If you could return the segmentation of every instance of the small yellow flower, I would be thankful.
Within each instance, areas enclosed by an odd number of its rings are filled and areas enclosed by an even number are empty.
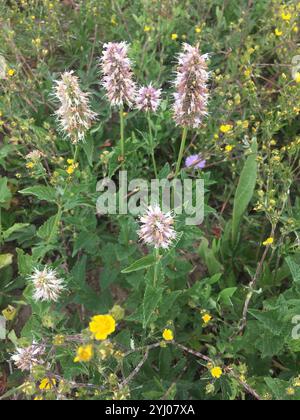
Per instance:
[[[89,329],[92,333],[94,338],[99,341],[104,340],[106,340],[108,336],[114,332],[116,328],[116,323],[114,319],[111,315],[107,314],[108,315],[97,315],[93,317],[89,325]]]
[[[42,401],[43,399],[43,397],[41,396],[37,396],[33,399],[36,401]]]
[[[67,162],[70,166],[71,165],[74,163],[74,159],[68,159]]]
[[[171,35],[171,39],[173,40],[177,40],[178,38],[178,34],[174,33]]]
[[[80,346],[77,350],[77,355],[74,359],[74,361],[75,363],[80,362],[88,362],[92,359],[93,355],[93,346],[91,345],[87,345],[85,346]]]
[[[291,13],[289,12],[283,12],[281,15],[282,19],[285,21],[290,21],[292,17]]]
[[[223,372],[221,368],[219,367],[215,367],[211,369],[210,372],[213,378],[219,379],[222,376]]]
[[[62,346],[65,342],[65,336],[63,335],[56,335],[53,340],[53,345],[58,346]]]
[[[286,389],[286,394],[290,396],[296,395],[295,394],[295,390],[291,387],[290,387]]]
[[[172,330],[170,329],[165,329],[163,332],[162,337],[163,335],[164,340],[168,341],[172,341],[174,339],[174,335]]]
[[[69,166],[66,170],[66,172],[70,175],[72,175],[74,173],[75,169],[73,165]]]
[[[39,389],[42,390],[52,390],[56,385],[56,380],[54,378],[50,379],[48,378],[46,378],[42,380],[39,386]]]
[[[150,32],[152,30],[151,26],[145,25],[144,28],[144,32]]]
[[[225,134],[231,131],[233,127],[233,126],[229,124],[225,124],[220,126],[220,131]]]
[[[9,77],[13,77],[15,74],[15,70],[13,69],[9,69],[7,73]]]
[[[197,33],[201,33],[202,31],[202,29],[201,28],[197,26],[195,29],[196,34]]]
[[[269,246],[273,244],[274,243],[274,239],[273,237],[269,237],[268,239],[263,242],[264,247],[265,246]]]
[[[296,83],[300,83],[300,72],[297,72],[294,77],[294,79]]]
[[[233,149],[234,147],[231,145],[227,145],[225,148],[226,153],[230,153]]]
[[[30,162],[26,163],[26,168],[29,169],[33,169],[34,165],[34,163],[33,162]]]
[[[251,75],[251,69],[246,69],[244,72],[245,77],[249,78]]]
[[[279,37],[283,35],[283,31],[282,31],[277,28],[275,30],[275,34],[278,38]]]
[[[212,317],[211,315],[207,314],[205,314],[202,318],[203,322],[206,324],[207,324],[211,321]]]

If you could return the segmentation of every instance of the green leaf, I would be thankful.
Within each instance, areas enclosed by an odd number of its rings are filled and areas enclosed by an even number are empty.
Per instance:
[[[32,272],[33,264],[33,258],[31,255],[25,254],[25,252],[21,249],[16,248],[17,255],[17,259],[19,274],[23,276],[27,276],[28,275]]]
[[[58,233],[58,229],[61,218],[61,211],[59,211],[56,215],[49,218],[39,229],[37,233],[37,236],[45,241],[49,243],[55,241]]]
[[[13,259],[13,255],[11,254],[1,254],[0,257],[0,269],[1,269],[12,264]]]
[[[17,223],[5,231],[3,233],[3,239],[6,240],[14,233],[23,229],[29,226],[31,224],[25,223]]]
[[[137,261],[127,268],[122,271],[122,274],[126,274],[145,269],[152,267],[157,261],[156,257],[153,255],[149,255]]]
[[[93,165],[94,144],[94,142],[92,138],[90,137],[88,137],[85,142],[84,142],[82,146],[85,153],[87,157],[89,165],[92,167]]]
[[[143,328],[146,328],[150,322],[154,314],[154,311],[157,309],[160,302],[162,298],[163,290],[165,289],[161,288],[153,287],[152,285],[148,284],[145,291],[143,302]]]
[[[7,208],[7,204],[10,200],[12,197],[11,191],[10,190],[7,185],[8,181],[8,180],[5,176],[4,178],[0,178],[0,208],[2,207]]]
[[[219,301],[223,302],[224,304],[229,306],[232,305],[231,299],[235,292],[236,292],[237,288],[238,287],[229,287],[231,288],[227,288],[221,291],[219,295],[218,300]]]
[[[300,283],[300,265],[298,265],[291,257],[287,257],[289,258],[286,258],[286,262],[288,265],[292,275],[294,282],[299,283]]]
[[[257,142],[255,138],[252,145],[252,152],[247,159],[244,167],[241,174],[238,186],[236,192],[234,200],[234,204],[232,226],[232,236],[233,244],[236,244],[238,239],[238,234],[241,221],[244,214],[245,213],[253,195],[256,183],[257,175]]]
[[[32,195],[36,196],[39,200],[44,200],[48,202],[56,202],[56,192],[54,188],[46,186],[33,186],[20,191],[19,192],[24,195]]]

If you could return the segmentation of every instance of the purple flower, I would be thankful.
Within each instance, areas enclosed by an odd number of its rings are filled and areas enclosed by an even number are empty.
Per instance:
[[[141,87],[138,92],[136,100],[136,108],[142,111],[148,111],[155,112],[159,106],[161,100],[160,95],[161,97],[161,89],[156,89],[152,86],[151,82],[150,85]]]
[[[179,55],[175,83],[176,92],[174,95],[175,101],[173,107],[173,116],[177,125],[182,126],[195,128],[199,127],[207,113],[208,90],[207,83],[209,76],[206,63],[207,55],[202,55],[197,47],[193,47],[185,42],[183,50]]]
[[[136,91],[136,85],[133,79],[132,64],[127,55],[129,46],[126,42],[115,43],[111,42],[105,44],[102,56],[100,60],[103,76],[102,84],[106,90],[106,94],[112,106],[122,106],[125,104],[132,106],[135,101]]]
[[[141,227],[138,233],[140,238],[145,244],[154,246],[157,249],[161,248],[168,249],[176,238],[176,232],[174,228],[174,219],[170,213],[164,214],[158,205],[154,206],[155,207],[150,206],[147,211],[145,215],[140,219],[141,223]]]
[[[202,159],[201,160],[201,155],[192,155],[188,157],[187,156],[185,163],[186,168],[188,168],[192,167],[198,169],[204,169],[206,165],[206,160]]]

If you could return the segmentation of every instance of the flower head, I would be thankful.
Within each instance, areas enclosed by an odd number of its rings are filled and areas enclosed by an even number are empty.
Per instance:
[[[136,85],[133,79],[132,64],[128,56],[128,44],[125,42],[113,43],[115,42],[105,43],[102,56],[100,60],[101,70],[102,68],[103,78],[102,82],[111,105],[116,106],[122,106],[125,104],[132,106],[135,100],[136,92]]]
[[[219,367],[213,367],[210,371],[211,374],[213,378],[219,379],[222,376],[223,372],[221,368]]]
[[[108,315],[97,315],[93,317],[89,325],[89,329],[93,334],[94,338],[99,341],[104,340],[106,340],[108,336],[114,332],[116,327],[116,323],[114,319],[111,315],[107,314]]]
[[[74,144],[84,140],[86,133],[89,129],[96,118],[96,114],[90,109],[89,100],[89,94],[82,91],[79,85],[79,79],[72,72],[66,72],[61,76],[61,80],[56,81],[55,94],[56,98],[60,101],[61,106],[55,113],[59,121],[60,127],[61,129]]]
[[[274,238],[272,237],[270,237],[264,241],[263,244],[264,246],[268,246],[273,245],[274,241]]]
[[[56,380],[54,378],[48,379],[50,378],[45,378],[40,382],[39,389],[44,391],[51,390],[56,386]]]
[[[208,324],[212,319],[212,316],[208,314],[206,314],[202,317],[202,321],[203,319],[204,324]]]
[[[92,359],[93,355],[93,346],[89,344],[89,345],[84,346],[80,346],[77,350],[77,354],[74,360],[75,363],[80,362],[88,362]]]
[[[64,282],[61,278],[58,278],[56,271],[51,269],[46,266],[46,267],[41,271],[36,268],[33,273],[29,278],[35,288],[33,298],[37,301],[52,301],[56,302],[59,298],[64,289],[65,289]]]
[[[175,83],[176,93],[174,94],[175,102],[173,106],[173,114],[177,125],[196,128],[199,127],[203,119],[207,114],[207,110],[208,92],[207,83],[209,76],[206,63],[207,55],[201,55],[198,47],[193,47],[185,42],[183,47],[183,51],[179,54],[177,71]]]
[[[174,219],[170,213],[164,214],[158,205],[154,206],[155,207],[150,206],[146,213],[140,220],[142,225],[139,231],[139,236],[142,241],[146,244],[154,246],[157,249],[161,248],[168,249],[176,238],[176,233],[173,227],[174,223]]]
[[[198,169],[204,169],[206,165],[206,160],[202,159],[201,160],[201,155],[197,154],[199,155],[193,155],[186,158],[185,165],[187,168],[191,168],[192,167]]]
[[[174,335],[172,330],[170,329],[166,329],[164,330],[162,335],[164,340],[167,341],[172,341],[174,339]]]
[[[156,89],[150,84],[149,86],[145,86],[140,88],[137,94],[136,101],[136,108],[142,111],[148,111],[155,112],[159,106],[161,100],[160,95],[161,97],[161,89]]]
[[[34,343],[30,346],[25,348],[17,348],[15,354],[11,358],[19,370],[23,371],[31,371],[33,367],[44,363],[41,357],[44,353],[45,349],[43,346]]]

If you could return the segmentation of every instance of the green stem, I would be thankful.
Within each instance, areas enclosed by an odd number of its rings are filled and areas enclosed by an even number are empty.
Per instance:
[[[79,150],[79,146],[76,144],[75,148],[74,159],[73,158],[75,165],[78,157]]]
[[[176,167],[175,175],[175,179],[177,178],[180,172],[181,166],[182,161],[185,149],[186,141],[187,137],[188,129],[187,127],[184,127],[182,135],[181,145],[180,150]]]
[[[154,170],[156,179],[158,179],[158,174],[156,162],[155,157],[154,148],[155,150],[154,144],[152,132],[151,123],[150,112],[148,112],[147,115],[149,131],[150,142],[151,154]]]
[[[124,112],[123,105],[120,109],[119,116],[120,114],[120,135],[121,147],[121,151],[122,169],[124,168],[125,160],[125,145],[124,126]]]
[[[154,284],[153,282],[154,287],[156,287],[158,279],[158,275],[160,259],[160,254],[159,249],[155,249],[155,255],[156,261],[154,269]]]

